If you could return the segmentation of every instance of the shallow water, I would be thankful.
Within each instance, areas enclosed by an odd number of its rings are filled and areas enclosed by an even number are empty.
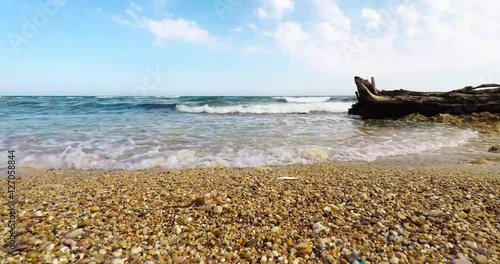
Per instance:
[[[471,129],[458,128],[444,124],[403,121],[366,121],[347,115],[347,110],[354,101],[352,97],[96,97],[2,97],[0,101],[0,153],[12,149],[16,150],[18,162],[21,166],[42,168],[116,169],[136,170],[157,167],[168,169],[219,166],[252,167],[289,164],[322,162],[331,160],[348,161],[372,161],[392,157],[413,157],[420,156],[445,158],[461,153],[482,153],[485,143],[482,136]]]

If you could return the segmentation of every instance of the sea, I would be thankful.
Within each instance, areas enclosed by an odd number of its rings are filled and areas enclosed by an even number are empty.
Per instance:
[[[17,166],[48,169],[68,168],[113,170],[117,169],[136,170],[160,168],[165,170],[221,166],[228,167],[253,167],[324,162],[332,161],[367,162],[396,159],[414,160],[420,158],[447,160],[460,153],[462,157],[483,152],[489,143],[483,141],[478,132],[443,124],[395,120],[362,120],[358,117],[348,115],[347,111],[357,98],[348,96],[298,97],[252,97],[220,96],[206,97],[178,96],[140,97],[91,96],[87,97],[70,96],[48,97],[24,96],[2,96],[0,100],[0,154],[15,149]]]

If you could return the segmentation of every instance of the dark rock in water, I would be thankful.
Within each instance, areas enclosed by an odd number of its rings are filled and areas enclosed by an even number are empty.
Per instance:
[[[488,152],[495,153],[500,153],[500,145],[496,145],[491,147],[488,149]]]

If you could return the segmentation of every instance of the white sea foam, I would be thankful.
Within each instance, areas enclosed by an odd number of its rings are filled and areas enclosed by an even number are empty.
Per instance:
[[[158,145],[160,142],[151,142],[149,146],[138,144],[132,139],[122,140],[120,144],[102,143],[95,141],[83,143],[72,143],[60,152],[49,154],[40,151],[35,153],[22,153],[20,163],[30,166],[45,168],[111,169],[138,170],[159,167],[166,169],[173,169],[220,166],[233,167],[255,167],[271,165],[279,165],[320,162],[332,160],[351,161],[372,161],[378,158],[431,152],[446,148],[459,146],[476,137],[477,133],[470,130],[457,130],[452,132],[420,133],[409,135],[405,133],[394,135],[390,137],[381,137],[376,140],[360,140],[338,146],[299,145],[295,146],[284,143],[274,147],[242,146],[238,147],[226,145],[214,150],[202,149],[198,147],[191,149],[171,149],[166,145]]]
[[[336,150],[332,156],[333,160],[352,161],[373,161],[380,157],[401,156],[413,154],[426,153],[434,152],[444,148],[457,147],[478,136],[477,133],[471,130],[458,130],[453,132],[441,133],[412,132],[401,134],[394,134],[391,136],[386,136],[385,139],[374,142],[364,141],[358,141],[343,147]]]
[[[177,99],[181,97],[179,96],[156,96],[156,98],[160,98],[173,99]]]
[[[329,102],[327,103],[313,103],[305,104],[301,103],[275,104],[266,104],[244,105],[220,106],[211,106],[207,105],[201,106],[197,106],[177,105],[176,109],[181,112],[196,113],[221,114],[286,114],[297,113],[306,114],[316,112],[338,113],[347,112],[348,109],[353,103],[339,102]]]
[[[330,100],[330,97],[274,97],[274,99],[283,100],[290,103],[317,103],[326,102]]]
[[[100,99],[104,99],[115,98],[115,96],[97,96],[96,98]]]

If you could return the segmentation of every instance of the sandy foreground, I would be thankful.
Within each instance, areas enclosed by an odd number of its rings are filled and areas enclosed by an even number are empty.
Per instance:
[[[13,256],[9,253],[10,240],[8,194],[3,191],[1,221],[3,251],[0,256],[0,263],[366,263],[487,263],[500,264],[500,172],[493,170],[455,169],[419,169],[339,163],[247,169],[233,169],[221,168],[174,171],[119,171],[107,172],[67,170],[32,171],[17,179],[16,192],[19,202],[16,206],[17,250]],[[194,202],[187,209],[179,207]]]

